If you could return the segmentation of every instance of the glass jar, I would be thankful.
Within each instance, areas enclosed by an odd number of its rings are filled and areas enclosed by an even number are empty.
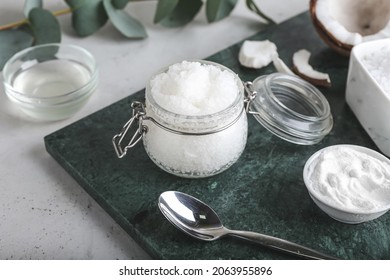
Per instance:
[[[239,90],[233,103],[217,113],[198,116],[192,116],[173,113],[160,106],[151,93],[150,85],[146,85],[145,98],[145,104],[136,101],[132,103],[133,113],[132,117],[125,125],[120,133],[114,136],[112,141],[118,157],[123,158],[129,149],[133,147],[142,139],[147,153],[151,160],[162,169],[179,177],[198,178],[212,176],[225,170],[235,163],[242,153],[246,145],[248,128],[247,119],[247,113],[254,115],[255,119],[272,133],[290,142],[306,145],[317,143],[331,130],[333,123],[328,102],[324,96],[312,85],[297,77],[278,73],[259,77],[252,82],[243,83],[233,71],[219,64],[207,61],[198,61],[202,64],[216,66],[233,74]],[[122,144],[131,127],[135,127],[135,132],[126,146],[122,148]],[[168,67],[156,74],[167,71]]]
[[[217,174],[225,170],[233,164],[240,156],[244,149],[247,139],[247,118],[244,108],[244,92],[243,85],[237,77],[237,83],[240,90],[237,95],[233,103],[221,111],[213,114],[197,116],[191,116],[176,114],[166,110],[159,105],[153,97],[149,86],[146,87],[146,92],[145,113],[154,121],[147,121],[148,132],[144,134],[143,141],[146,152],[153,161],[162,169],[173,174],[185,177],[205,177]]]
[[[250,111],[258,122],[272,133],[283,139],[293,143],[304,145],[311,145],[320,142],[331,130],[333,126],[333,120],[328,101],[320,91],[311,84],[295,76],[279,73],[275,73],[265,76],[260,76],[254,80],[249,91],[254,91],[256,96],[250,104]]]

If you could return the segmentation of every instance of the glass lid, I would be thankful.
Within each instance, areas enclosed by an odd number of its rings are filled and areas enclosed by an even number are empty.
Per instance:
[[[257,78],[251,83],[246,83],[247,103],[247,111],[254,116],[257,121],[264,127],[277,136],[290,142],[303,145],[310,145],[320,142],[331,130],[333,126],[333,120],[330,109],[329,103],[322,93],[314,86],[298,77],[290,75],[278,73],[274,73],[266,76],[261,76]]]

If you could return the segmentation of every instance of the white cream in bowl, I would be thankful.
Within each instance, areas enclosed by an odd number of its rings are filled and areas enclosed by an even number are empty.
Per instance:
[[[390,207],[390,160],[373,150],[364,147],[352,145],[335,145],[323,149],[312,155],[306,163],[304,169],[304,181],[311,197],[316,204],[331,217],[342,222],[349,223],[358,223],[368,221],[377,218],[387,212]]]

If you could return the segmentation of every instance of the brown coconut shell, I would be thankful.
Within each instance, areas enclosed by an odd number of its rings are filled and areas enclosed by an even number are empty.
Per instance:
[[[330,33],[327,30],[321,22],[317,19],[316,12],[316,8],[317,0],[310,0],[310,9],[309,9],[312,21],[315,28],[315,29],[322,40],[332,49],[338,53],[344,56],[349,56],[353,46],[352,45],[343,43],[338,40]]]

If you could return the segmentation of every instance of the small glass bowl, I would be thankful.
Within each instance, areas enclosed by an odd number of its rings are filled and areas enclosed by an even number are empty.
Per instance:
[[[5,91],[9,99],[15,103],[27,116],[38,120],[47,121],[53,121],[65,119],[73,115],[85,105],[89,98],[96,89],[98,77],[98,72],[96,62],[94,58],[89,52],[82,48],[74,45],[52,44],[46,44],[31,47],[23,50],[11,57],[5,65],[3,71]]]

